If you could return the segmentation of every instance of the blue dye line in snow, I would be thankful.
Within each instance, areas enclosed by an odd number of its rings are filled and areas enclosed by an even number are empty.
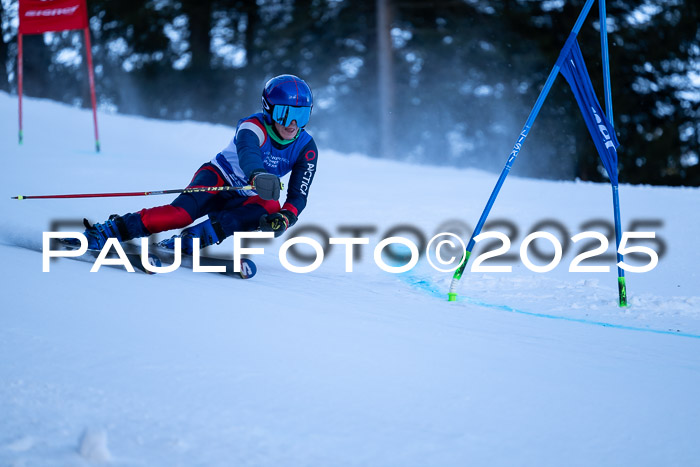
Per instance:
[[[669,335],[700,339],[700,335],[685,332],[628,326],[579,318],[575,318],[528,311],[522,310],[505,305],[497,305],[467,297],[458,297],[458,301],[464,302],[481,307],[542,318],[566,321],[609,328]],[[446,293],[440,290],[431,282],[406,275],[399,275],[400,279],[412,286],[423,291],[427,292],[432,296],[446,300]]]

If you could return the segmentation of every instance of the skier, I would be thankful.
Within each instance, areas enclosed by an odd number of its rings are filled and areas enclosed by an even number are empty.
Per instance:
[[[109,238],[117,238],[120,242],[190,225],[196,219],[208,215],[208,219],[184,229],[181,233],[159,243],[163,247],[174,249],[174,238],[181,237],[183,253],[192,254],[192,238],[199,238],[201,248],[220,242],[237,231],[252,231],[258,229],[273,233],[277,238],[293,225],[306,205],[310,187],[317,169],[318,152],[314,140],[305,130],[312,110],[313,98],[310,88],[305,81],[293,75],[286,74],[272,78],[266,83],[262,95],[262,113],[256,113],[239,121],[233,138],[227,147],[197,170],[187,188],[252,185],[254,190],[182,193],[170,204],[123,215],[112,215],[107,221],[90,226],[86,221],[86,235],[89,249],[101,249]],[[281,184],[280,178],[291,171],[285,203],[281,207],[279,201]]]

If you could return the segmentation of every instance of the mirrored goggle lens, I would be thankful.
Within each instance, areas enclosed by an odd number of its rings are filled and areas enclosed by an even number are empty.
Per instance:
[[[295,119],[298,127],[304,127],[310,119],[311,107],[298,107],[283,105],[275,105],[273,111],[273,120],[287,128]]]

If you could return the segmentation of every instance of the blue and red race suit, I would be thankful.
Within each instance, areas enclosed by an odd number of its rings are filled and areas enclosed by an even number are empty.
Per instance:
[[[273,128],[265,123],[260,112],[238,122],[236,134],[230,144],[211,161],[220,171],[231,186],[247,185],[253,171],[261,169],[281,177],[292,171],[288,185],[286,201],[282,209],[291,210],[297,217],[306,205],[310,185],[316,172],[318,153],[314,140],[304,129],[300,129],[294,140],[281,140],[275,133]],[[247,196],[256,196],[253,191],[244,191],[240,194]]]
[[[306,206],[311,184],[317,171],[318,151],[313,139],[304,129],[300,129],[293,140],[282,140],[271,125],[265,123],[262,113],[256,113],[238,122],[234,137],[227,147],[197,170],[188,187],[248,186],[252,172],[261,169],[281,177],[291,172],[287,188],[287,195],[283,207],[276,201],[265,201],[253,191],[198,192],[181,194],[169,205],[144,209],[136,213],[123,216],[131,237],[135,238],[168,230],[186,227],[198,218],[207,215],[219,224],[227,237],[236,231],[250,231],[258,228],[260,217],[283,209],[291,211],[297,218]]]

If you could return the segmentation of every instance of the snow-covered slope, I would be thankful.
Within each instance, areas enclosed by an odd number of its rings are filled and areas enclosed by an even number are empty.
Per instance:
[[[247,281],[185,270],[152,276],[105,267],[95,274],[84,261],[58,260],[42,273],[41,233],[59,225],[65,231],[83,217],[99,222],[111,215],[170,202],[172,196],[67,200],[9,200],[18,195],[152,190],[185,187],[195,169],[229,142],[233,128],[189,122],[174,123],[99,114],[103,153],[92,152],[91,113],[44,101],[26,99],[24,146],[16,145],[16,98],[0,93],[0,152],[3,158],[0,237],[2,300],[0,315],[0,465],[80,465],[102,461],[118,465],[534,465],[699,465],[700,289],[695,242],[700,226],[699,189],[621,186],[623,224],[647,222],[636,230],[654,230],[661,243],[646,243],[662,254],[657,268],[645,274],[626,274],[631,307],[618,309],[614,260],[589,264],[612,266],[609,273],[570,273],[567,268],[580,248],[571,244],[559,267],[542,275],[528,270],[516,256],[522,239],[533,230],[549,230],[562,240],[585,230],[603,230],[613,217],[609,185],[518,179],[517,162],[490,215],[511,238],[511,273],[464,273],[456,304],[445,301],[451,274],[437,272],[423,260],[411,272],[395,275],[380,270],[371,258],[374,247],[386,235],[429,238],[440,231],[465,229],[475,224],[498,175],[485,172],[409,165],[323,150],[308,206],[295,230],[320,241],[319,229],[334,237],[351,237],[358,227],[370,238],[351,274],[344,271],[344,249],[334,246],[319,269],[304,275],[287,271],[276,255],[286,237],[265,244],[265,254],[255,257],[259,275]],[[230,255],[232,243],[229,239],[209,253]],[[537,148],[525,147],[520,158]]]

